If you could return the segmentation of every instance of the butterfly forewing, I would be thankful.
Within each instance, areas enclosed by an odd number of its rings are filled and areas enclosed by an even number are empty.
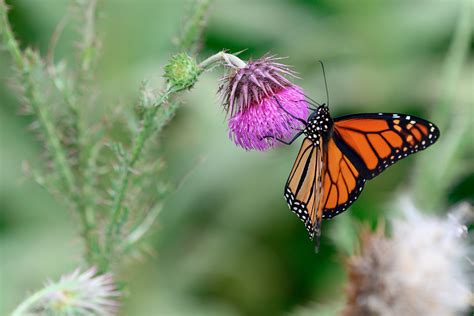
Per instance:
[[[388,167],[399,160],[427,147],[434,143],[438,139],[440,134],[438,128],[432,123],[415,116],[401,114],[397,114],[377,113],[379,114],[358,114],[341,117],[334,119],[334,139],[339,148],[345,153],[352,158],[353,163],[366,179],[371,179],[379,174]]]

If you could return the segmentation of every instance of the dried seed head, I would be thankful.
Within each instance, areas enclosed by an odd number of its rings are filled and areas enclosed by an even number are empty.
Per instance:
[[[347,316],[372,315],[408,315],[458,315],[467,310],[470,306],[473,267],[468,258],[469,245],[462,237],[465,226],[452,216],[445,218],[424,215],[414,209],[406,208],[404,219],[394,221],[392,238],[388,238],[381,232],[374,234],[366,232],[362,233],[360,254],[349,258],[347,265],[349,280],[347,288],[348,301],[343,314]]]

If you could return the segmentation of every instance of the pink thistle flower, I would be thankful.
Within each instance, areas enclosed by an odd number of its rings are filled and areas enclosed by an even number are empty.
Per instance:
[[[291,83],[285,76],[295,77],[295,73],[285,65],[277,62],[278,59],[270,56],[266,56],[255,61],[249,61],[245,66],[229,64],[231,70],[223,79],[219,90],[222,94],[224,107],[230,117],[228,122],[229,130],[229,137],[239,146],[247,150],[255,149],[263,151],[270,149],[277,144],[276,139],[288,139],[304,126],[301,120],[306,120],[309,113],[308,105],[301,88]]]

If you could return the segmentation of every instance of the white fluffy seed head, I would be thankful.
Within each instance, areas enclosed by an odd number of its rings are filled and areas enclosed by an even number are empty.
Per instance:
[[[349,259],[347,265],[349,276],[349,283],[347,288],[348,300],[344,314],[352,316],[357,315],[384,315],[388,316],[403,315],[458,315],[468,310],[473,297],[471,291],[474,271],[472,263],[469,259],[470,249],[467,240],[467,229],[461,221],[458,210],[444,217],[437,217],[422,214],[410,204],[404,208],[404,218],[393,221],[391,238],[387,238],[384,233],[373,234],[367,233],[362,237],[361,253]],[[469,209],[471,216],[473,209]]]

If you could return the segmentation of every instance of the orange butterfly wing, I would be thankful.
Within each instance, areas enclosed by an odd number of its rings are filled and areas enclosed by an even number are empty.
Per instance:
[[[352,158],[355,165],[364,178],[371,179],[379,174],[389,166],[403,158],[418,151],[426,148],[435,142],[440,136],[439,130],[434,124],[423,119],[413,116],[401,114],[395,114],[379,113],[377,114],[358,114],[341,117],[334,119],[334,130],[333,137],[336,143],[341,150]]]
[[[324,195],[322,199],[323,218],[331,218],[346,210],[358,197],[362,191],[365,181],[373,178],[394,163],[432,144],[438,139],[440,134],[438,128],[432,123],[420,118],[411,115],[378,113],[379,114],[358,114],[335,118],[334,123],[334,131],[327,147],[326,169],[324,171],[323,189]]]
[[[332,134],[324,144],[321,136],[318,148],[308,137],[304,140],[285,187],[285,197],[290,208],[305,224],[311,239],[319,232],[321,218],[331,218],[346,210],[358,197],[362,191],[366,180],[371,179],[397,161],[431,145],[440,137],[439,129],[433,124],[418,117],[401,114],[393,114],[380,113],[376,114],[358,114],[335,118]]]
[[[311,239],[313,238],[316,226],[322,217],[322,211],[318,208],[321,195],[322,183],[323,153],[321,145],[315,146],[314,142],[306,137],[303,142],[286,184],[284,194],[290,210],[294,213],[304,222]]]
[[[346,210],[358,197],[362,190],[366,181],[356,167],[351,159],[355,159],[355,157],[350,157],[337,146],[335,141],[331,138],[327,143],[326,152],[325,166],[323,174],[323,194],[320,200],[320,207],[323,219],[331,218]]]
[[[315,146],[313,141],[305,138],[286,184],[285,195],[289,208],[304,222],[311,239],[320,232],[320,223],[323,218],[330,218],[345,210],[355,201],[362,190],[365,181],[348,156],[344,155],[333,139],[329,139],[326,145],[320,138],[320,147]]]

